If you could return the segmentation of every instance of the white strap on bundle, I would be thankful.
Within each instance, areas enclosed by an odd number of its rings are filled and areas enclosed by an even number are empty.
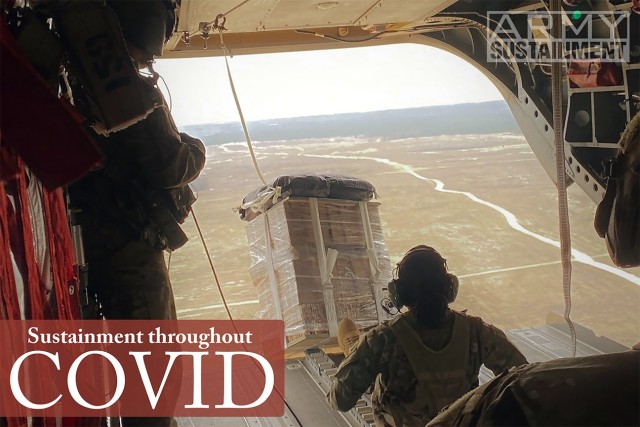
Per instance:
[[[379,265],[376,249],[375,250],[373,235],[366,201],[360,201],[359,206],[364,230],[366,249],[366,253],[369,259],[372,282],[377,279],[381,272]]]
[[[338,251],[332,248],[327,249],[326,253],[323,239],[318,207],[317,198],[309,198],[312,222],[321,280],[323,287],[323,293],[328,326],[330,336],[337,336],[338,324],[332,283],[331,282],[333,269],[337,259]]]
[[[264,226],[266,261],[268,278],[276,313],[276,320],[283,320],[280,302],[280,300],[275,273],[275,268],[273,260],[273,254],[271,244],[271,236],[269,223],[268,212],[263,212]]]
[[[279,186],[274,187],[268,187],[264,190],[259,193],[253,200],[244,203],[239,207],[244,210],[250,210],[254,212],[262,212],[265,205],[271,199],[273,204],[277,203],[278,200],[281,195],[281,187]]]
[[[360,201],[359,204],[360,212],[364,230],[366,249],[366,253],[368,257],[370,265],[370,279],[374,289],[374,293],[375,297],[378,316],[378,321],[381,322],[387,319],[384,312],[378,307],[384,296],[382,286],[375,281],[379,278],[381,271],[378,259],[377,252],[375,248],[372,230],[366,201]]]

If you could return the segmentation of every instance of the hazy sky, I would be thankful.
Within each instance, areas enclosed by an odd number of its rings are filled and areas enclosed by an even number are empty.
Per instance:
[[[350,48],[341,50],[238,56],[230,57],[230,66],[244,115],[247,121],[264,119],[436,105],[442,105],[503,99],[490,81],[471,65],[449,53],[422,45],[404,44],[391,46]],[[238,121],[238,115],[231,92],[223,58],[199,58],[195,59],[166,59],[157,61],[156,69],[165,79],[172,96],[172,112],[178,125]]]

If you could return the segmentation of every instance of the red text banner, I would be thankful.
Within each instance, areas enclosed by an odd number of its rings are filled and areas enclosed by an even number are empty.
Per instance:
[[[280,416],[284,414],[284,327],[282,321],[212,321],[206,320],[154,321],[109,320],[73,321],[0,321],[0,416],[62,416],[69,417],[92,416],[193,416],[197,417]]]

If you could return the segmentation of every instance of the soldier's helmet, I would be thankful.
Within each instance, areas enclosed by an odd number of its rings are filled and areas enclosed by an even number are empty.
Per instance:
[[[117,14],[125,40],[147,54],[158,56],[162,54],[163,47],[172,35],[176,25],[176,2],[172,0],[111,0],[107,3]]]
[[[434,248],[424,245],[419,245],[408,251],[399,264],[397,269],[398,281],[401,285],[398,288],[406,304],[410,306],[418,301],[432,298],[436,296],[442,297],[446,303],[451,303],[456,298],[458,289],[458,278],[448,272],[446,259]]]

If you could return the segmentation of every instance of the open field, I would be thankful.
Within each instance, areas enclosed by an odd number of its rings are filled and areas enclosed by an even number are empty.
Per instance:
[[[255,143],[259,164],[268,182],[280,175],[308,172],[347,174],[368,180],[377,187],[386,242],[393,262],[397,262],[410,247],[422,243],[434,246],[448,259],[449,268],[461,278],[460,295],[453,308],[467,310],[505,329],[544,324],[547,311],[564,312],[564,304],[559,249],[541,239],[559,240],[555,187],[535,158],[523,137],[516,134],[429,137],[395,140],[347,138]],[[240,204],[244,196],[261,184],[254,169],[245,144],[209,145],[206,169],[196,183],[199,196],[195,211],[232,313],[235,318],[252,318],[258,309],[257,297],[248,274],[250,261],[244,223],[232,209]],[[572,320],[628,346],[640,341],[640,268],[625,270],[633,275],[630,280],[603,269],[598,263],[611,265],[603,240],[598,237],[592,226],[595,206],[576,186],[571,186],[569,196],[573,248],[593,259],[589,263],[573,262]],[[179,318],[224,319],[226,315],[193,220],[189,219],[185,226],[191,242],[171,256],[171,271]],[[514,215],[529,235],[513,228],[496,208],[502,208]],[[437,191],[435,179],[444,183],[444,191]]]

